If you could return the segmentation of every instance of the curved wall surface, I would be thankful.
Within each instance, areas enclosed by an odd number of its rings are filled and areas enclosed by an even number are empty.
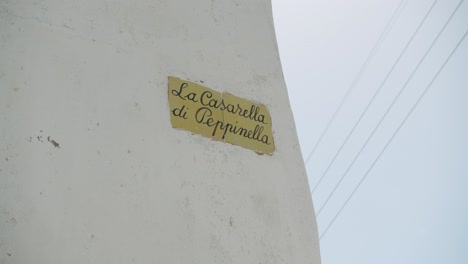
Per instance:
[[[320,263],[318,239],[314,211],[280,63],[273,26],[270,0],[211,1],[137,0],[68,1],[60,0],[1,0],[0,8],[0,263],[32,263],[39,264],[62,263],[244,263]],[[170,75],[214,90],[263,105],[269,111],[275,147],[272,153],[261,154],[239,144],[231,144],[172,126],[169,101],[168,80]]]

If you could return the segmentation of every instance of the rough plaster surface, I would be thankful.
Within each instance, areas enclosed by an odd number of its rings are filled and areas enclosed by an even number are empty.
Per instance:
[[[214,263],[264,264],[271,263],[320,263],[318,239],[313,208],[278,54],[272,19],[270,0],[211,1],[137,0],[82,0],[0,0],[0,263],[32,263],[39,264],[62,263]],[[247,149],[171,128],[167,95],[167,78],[170,74],[221,91],[266,104],[272,116],[276,150],[272,156],[258,154]]]

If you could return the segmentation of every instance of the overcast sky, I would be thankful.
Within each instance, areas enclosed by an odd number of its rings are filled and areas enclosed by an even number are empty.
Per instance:
[[[313,200],[316,212],[324,203],[402,87],[404,91],[386,117],[317,218],[320,235],[326,228],[442,65],[468,29],[468,0],[461,5],[415,73],[411,75],[437,35],[461,0],[440,0],[436,2],[424,23],[396,64],[397,59],[433,4],[435,0],[409,0],[400,5],[401,0],[272,0],[276,31],[283,68],[304,159],[308,157],[335,111],[397,9],[401,8],[386,34],[323,139],[306,165],[310,185],[313,189],[378,88],[382,87],[353,133],[313,194]],[[388,263],[438,263],[468,263],[468,36],[460,45],[407,120],[321,241],[322,264],[355,263],[363,264]]]

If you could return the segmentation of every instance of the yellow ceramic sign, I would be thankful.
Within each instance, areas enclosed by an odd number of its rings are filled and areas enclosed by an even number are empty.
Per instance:
[[[267,109],[264,105],[246,100],[227,93],[221,93],[208,88],[201,85],[170,76],[168,83],[168,92],[171,122],[173,127],[187,130],[217,140],[241,146],[255,151],[259,153],[272,154],[275,148],[272,131],[272,123],[270,115]]]

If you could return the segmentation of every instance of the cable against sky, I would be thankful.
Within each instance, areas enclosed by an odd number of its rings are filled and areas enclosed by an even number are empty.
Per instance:
[[[392,135],[371,165],[364,175],[340,208],[319,238],[321,240],[325,235],[338,217],[347,205],[368,175],[380,158],[390,144],[416,108],[426,94],[429,89],[433,84],[448,62],[464,40],[468,34],[468,29],[461,39],[457,44],[434,76],[431,81],[424,90],[398,127]]]
[[[318,216],[328,203],[330,199],[339,187],[343,180],[368,144],[372,138],[375,133],[383,122],[386,117],[400,97],[403,92],[428,55],[434,46],[437,41],[445,30],[448,25],[464,1],[465,0],[461,0],[441,29],[438,33],[436,37],[432,42],[430,46],[419,61],[417,65],[412,72],[404,84],[400,89],[397,95],[389,106],[384,114],[380,119],[378,123],[371,133],[367,138],[364,144],[355,156],[350,164],[340,179],[326,199],[318,211],[316,215]]]
[[[388,33],[399,16],[404,8],[408,0],[402,0],[399,4],[397,8],[392,15],[386,26],[371,50],[356,76],[354,78],[351,84],[348,88],[339,105],[326,125],[325,128],[320,135],[312,150],[308,156],[305,162],[306,166],[314,154],[324,137],[328,132],[329,128],[336,118],[337,114],[341,111],[341,109],[351,93],[361,78],[362,74],[366,71],[368,65],[373,58],[379,48],[381,44],[385,39]]]
[[[360,123],[370,107],[384,86],[398,64],[419,31],[422,27],[438,1],[439,0],[435,0],[430,7],[414,32],[399,55],[389,71],[375,92],[358,119],[350,131],[334,156],[321,176],[312,190],[312,193],[314,193],[334,163],[348,141]]]

